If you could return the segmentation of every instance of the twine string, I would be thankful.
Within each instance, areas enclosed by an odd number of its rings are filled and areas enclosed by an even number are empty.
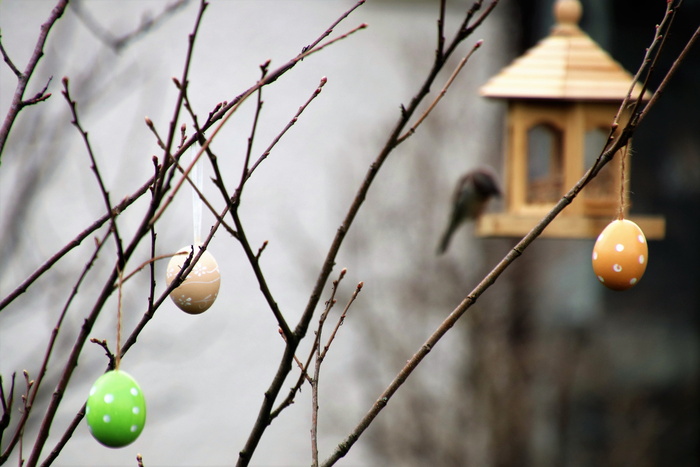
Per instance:
[[[619,197],[618,216],[618,220],[624,220],[625,199],[626,189],[625,191],[626,168],[626,164],[625,164],[627,156],[628,146],[626,145],[621,149],[620,166],[620,180]]]

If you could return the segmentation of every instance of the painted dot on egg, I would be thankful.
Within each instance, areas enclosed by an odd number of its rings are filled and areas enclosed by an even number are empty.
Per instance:
[[[217,262],[207,249],[180,286],[173,290],[170,295],[174,303],[183,311],[190,314],[198,314],[202,313],[211,307],[217,297],[220,286],[220,274]],[[189,254],[176,254],[169,262],[166,273],[166,284],[170,285],[180,272],[182,267]],[[191,253],[193,246],[187,246],[180,249],[177,253]],[[198,251],[195,247],[194,252],[196,257]]]
[[[648,254],[647,243],[642,231],[634,222],[623,219],[611,222],[598,237],[593,249],[592,262],[593,269],[599,281],[609,288],[616,290],[625,290],[638,283],[645,271]]]
[[[146,410],[145,399],[136,381],[128,374],[120,370],[115,370],[103,374],[92,386],[86,405],[86,419],[91,433],[96,440],[108,447],[123,447],[133,442],[140,434],[144,427],[146,418]]]

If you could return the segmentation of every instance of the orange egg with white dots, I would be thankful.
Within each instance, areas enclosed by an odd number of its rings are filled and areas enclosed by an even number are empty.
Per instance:
[[[648,246],[644,234],[637,224],[629,220],[623,219],[611,222],[601,233],[595,243],[592,256],[592,264],[594,272],[601,283],[610,289],[619,291],[629,289],[638,283],[645,271],[648,260]]]

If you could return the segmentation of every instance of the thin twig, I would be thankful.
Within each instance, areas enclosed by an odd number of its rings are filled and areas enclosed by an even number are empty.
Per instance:
[[[13,65],[11,67],[19,79],[7,114],[0,130],[0,159],[1,161],[3,151],[12,126],[19,113],[26,105],[23,100],[24,93],[40,59],[44,54],[43,49],[50,31],[55,23],[63,14],[68,3],[68,0],[58,0],[57,4],[52,10],[47,21],[42,24],[38,38],[32,53],[25,68],[24,72],[17,74],[18,68]],[[11,63],[8,56],[3,52],[6,62]]]
[[[305,378],[311,385],[312,381],[306,370],[309,364],[308,360],[305,365],[295,354],[294,361],[298,367],[301,371],[301,383]],[[279,333],[281,337],[286,343],[286,339],[281,329],[278,329]]]
[[[436,57],[441,60],[444,53],[445,35],[444,31],[445,25],[445,20],[446,0],[440,0],[439,11],[439,15],[437,23],[437,38]]]
[[[150,230],[151,244],[151,259],[149,262],[149,282],[148,305],[148,309],[150,313],[154,309],[154,301],[156,284],[155,271],[156,246],[156,242],[157,236],[155,230],[152,226]],[[156,163],[155,172],[159,171]]]
[[[343,323],[350,307],[356,298],[363,286],[361,281],[356,288],[341,314],[325,345],[321,348],[321,336],[324,325],[328,315],[335,302],[334,296],[340,281],[346,272],[345,267],[341,272],[340,278],[333,283],[333,293],[331,298],[326,304],[326,308],[319,319],[319,323],[314,344],[316,357],[314,368],[314,373],[311,384],[312,390],[311,442],[312,454],[312,465],[318,467],[319,463],[318,450],[318,421],[319,399],[320,372],[322,364],[331,345],[340,327]]]
[[[18,79],[22,77],[22,72],[16,67],[14,63],[9,56],[2,44],[2,35],[0,32],[0,53],[3,57],[3,59]]]
[[[202,18],[206,9],[209,5],[207,1],[201,0],[193,31],[188,35],[188,49],[185,56],[185,62],[180,81],[182,85],[174,109],[174,113],[170,124],[170,128],[166,142],[165,157],[171,154],[172,145],[176,132],[179,116],[184,99],[184,95],[188,80],[194,48],[196,38],[202,22]]]
[[[184,179],[188,182],[202,202],[217,219],[229,234],[235,238],[238,238],[238,232],[232,227],[222,218],[218,218],[219,214],[217,210],[213,206],[190,176],[175,158],[171,158],[171,160],[176,167],[182,174]]]
[[[314,382],[308,374],[308,369],[314,356],[319,343],[319,334],[317,330],[317,337],[314,341],[310,350],[305,364],[301,368],[301,373],[295,385],[290,390],[287,396],[270,414],[270,420],[276,418],[282,411],[293,403],[296,395],[300,390],[305,380],[310,383]],[[319,330],[321,329],[323,321],[325,321],[325,317],[336,302],[335,297],[340,282],[347,272],[345,267],[341,271],[337,280],[333,281],[332,289],[330,298],[325,303],[325,308],[319,320]],[[294,359],[298,360],[295,354]]]
[[[364,286],[364,282],[359,282],[356,287],[348,302],[343,310],[322,351],[319,356],[322,361],[324,359],[339,329],[343,324],[349,310]]]
[[[78,118],[77,103],[71,99],[69,88],[69,81],[67,77],[63,77],[62,82],[64,88],[62,93],[69,105],[72,115],[72,119],[71,123],[77,128],[82,138],[91,162],[91,169],[95,175],[104,202],[108,213],[110,214],[111,231],[114,237],[119,260],[123,268],[124,265],[124,258],[123,245],[119,233],[116,220],[117,215],[113,212],[110,197],[98,167],[96,159],[91,145],[89,139],[87,131],[84,130]]]
[[[275,409],[271,411],[269,417],[270,421],[274,420],[282,411],[294,403],[296,395],[301,389],[305,380],[313,386],[313,378],[308,374],[308,370],[320,343],[320,333],[328,313],[336,303],[335,296],[340,282],[347,272],[344,267],[341,271],[337,280],[333,281],[333,284],[330,298],[326,301],[324,311],[319,320],[319,324],[315,338],[306,361],[303,365],[294,354],[294,359],[301,371],[296,383],[290,390],[286,397]],[[286,338],[282,335],[286,342]]]
[[[172,253],[160,255],[153,256],[147,260],[143,262],[133,270],[123,277],[122,283],[123,283],[130,279],[147,266],[151,266],[157,261],[164,259],[172,258],[174,256],[181,255],[185,255],[189,253],[185,252],[178,252],[176,253]]]
[[[258,251],[255,256],[257,260],[259,260],[261,256],[261,255],[267,246],[268,244],[268,240],[264,240]]]
[[[230,198],[224,184],[223,178],[219,169],[216,156],[208,144],[205,151],[212,165],[214,172],[214,177],[213,181],[215,186],[219,188],[225,200],[229,200]],[[192,120],[196,133],[199,137],[199,143],[203,146],[206,140],[204,133],[199,124],[197,115],[194,112],[188,95],[186,87],[184,93],[184,105]],[[210,209],[212,213],[216,216],[217,214],[213,207],[200,191],[196,184],[193,184],[185,170],[178,163],[177,167],[188,180],[199,196],[206,204]],[[221,218],[222,224],[233,238],[238,238],[238,233]],[[208,121],[215,112],[215,110],[209,114]],[[220,108],[221,104],[217,104],[215,109]],[[181,147],[185,144],[184,139]]]
[[[634,104],[631,114],[637,114],[644,100],[643,98],[646,91],[649,86],[649,82],[668,36],[667,32],[671,27],[676,10],[683,0],[667,1],[665,13],[661,23],[657,25],[654,37],[651,44],[647,49],[642,63],[634,77],[628,93],[625,98],[625,102],[629,102],[632,98],[632,93],[637,82],[642,82],[642,87],[639,94],[635,99]],[[622,109],[628,107],[624,104],[618,111],[614,120],[614,125],[618,124]],[[644,79],[640,79],[643,74],[646,75]]]
[[[323,44],[316,46],[316,45],[305,48],[299,56],[295,61],[296,62],[300,61],[312,54],[318,52],[327,47],[339,41],[344,39],[353,34],[359,31],[368,27],[367,23],[363,23],[350,30],[342,35],[332,39],[328,41]],[[364,3],[364,0],[360,4]]]
[[[250,132],[247,141],[247,146],[239,184],[239,191],[243,186],[248,177],[250,172],[249,166],[255,137],[257,130],[260,116],[264,103],[262,99],[262,88],[258,88],[257,93],[257,101]],[[270,62],[269,60],[260,66],[261,74],[261,79],[264,79],[268,71]],[[229,199],[227,196],[225,199]]]
[[[86,28],[96,37],[115,52],[119,52],[136,39],[145,35],[156,26],[160,24],[167,16],[171,15],[187,4],[190,0],[178,0],[169,4],[161,11],[153,17],[144,17],[139,25],[131,31],[120,36],[116,36],[106,29],[87,11],[82,7],[83,1],[75,0],[72,5],[73,10]]]
[[[175,168],[171,169],[172,159],[178,161],[194,140],[194,136],[187,144],[180,144],[180,148],[175,155],[171,152],[176,132],[180,113],[183,105],[194,48],[195,42],[203,16],[208,4],[205,0],[201,0],[195,23],[193,30],[188,36],[188,45],[182,74],[180,80],[174,79],[179,91],[174,108],[166,141],[163,143],[164,151],[161,163],[163,170],[164,177],[160,179],[156,179],[154,187],[158,198],[163,194],[170,190],[170,185],[175,173]],[[149,220],[152,227],[165,208],[169,205],[182,182],[182,178],[178,186],[164,203],[159,201],[159,204],[162,209]],[[188,174],[197,159],[195,158],[186,173]]]
[[[662,22],[655,28],[655,33],[650,45],[646,50],[642,63],[634,76],[627,93],[613,119],[608,137],[608,142],[614,144],[616,133],[619,127],[620,119],[625,109],[630,108],[630,102],[634,102],[630,120],[627,125],[628,131],[636,127],[638,123],[646,114],[648,108],[655,103],[661,94],[660,90],[665,88],[666,82],[662,82],[657,90],[643,108],[645,90],[647,89],[652,70],[661,52],[676,10],[682,1],[678,0],[676,3],[668,1]],[[603,151],[585,176],[587,184],[615,154],[606,159],[607,151]],[[664,81],[668,80],[674,74],[675,70],[692,46],[695,39],[695,35],[688,42],[672,67],[666,75]],[[632,94],[643,73],[646,74],[639,95],[633,98]]]
[[[231,210],[230,213],[232,215],[238,234],[238,239],[247,257],[252,268],[261,291],[269,306],[279,326],[286,340],[293,339],[293,334],[283,314],[273,296],[270,290],[257,257],[252,248],[248,240],[237,210]]]
[[[21,103],[23,107],[31,106],[44,101],[51,97],[51,93],[48,93],[47,91],[52,80],[54,76],[50,76],[47,81],[43,88],[32,97],[28,99],[23,99]]]
[[[681,52],[673,63],[670,69],[666,74],[647,104],[639,113],[637,119],[637,123],[642,121],[650,109],[662,95],[670,80],[686,57],[689,52],[698,40],[700,37],[700,27],[698,27],[686,44]]]
[[[116,369],[116,359],[115,354],[110,351],[107,341],[104,339],[101,340],[96,338],[91,338],[89,341],[92,343],[96,344],[103,348],[108,359],[108,368],[112,369]]]
[[[467,54],[459,63],[441,90],[436,97],[421,116],[420,116],[416,122],[408,131],[398,138],[396,144],[398,145],[414,134],[419,125],[423,122],[438,103],[443,98],[447,91],[447,90],[474,52],[483,44],[483,40],[478,40]]]
[[[0,441],[1,443],[4,432],[9,426],[11,419],[11,413],[13,405],[16,373],[12,372],[11,381],[8,395],[5,394],[3,381],[2,379],[2,375],[0,375],[0,401],[3,410],[2,417],[0,417]]]
[[[257,167],[268,157],[274,147],[292,126],[296,123],[298,119],[311,102],[320,94],[327,81],[327,77],[322,77],[318,86],[313,93],[308,99],[298,110],[294,116],[287,124],[284,128],[273,140],[258,159],[255,161],[246,174],[245,181],[249,178]]]

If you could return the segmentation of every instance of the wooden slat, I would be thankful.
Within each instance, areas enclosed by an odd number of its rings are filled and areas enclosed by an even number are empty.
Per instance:
[[[542,216],[517,215],[505,213],[489,213],[483,215],[476,224],[475,232],[478,237],[523,237],[541,220]],[[542,232],[542,237],[551,238],[596,238],[613,219],[609,217],[589,217],[560,215]],[[638,224],[648,240],[659,240],[665,237],[665,218],[657,216],[639,216],[629,216],[628,219]]]

